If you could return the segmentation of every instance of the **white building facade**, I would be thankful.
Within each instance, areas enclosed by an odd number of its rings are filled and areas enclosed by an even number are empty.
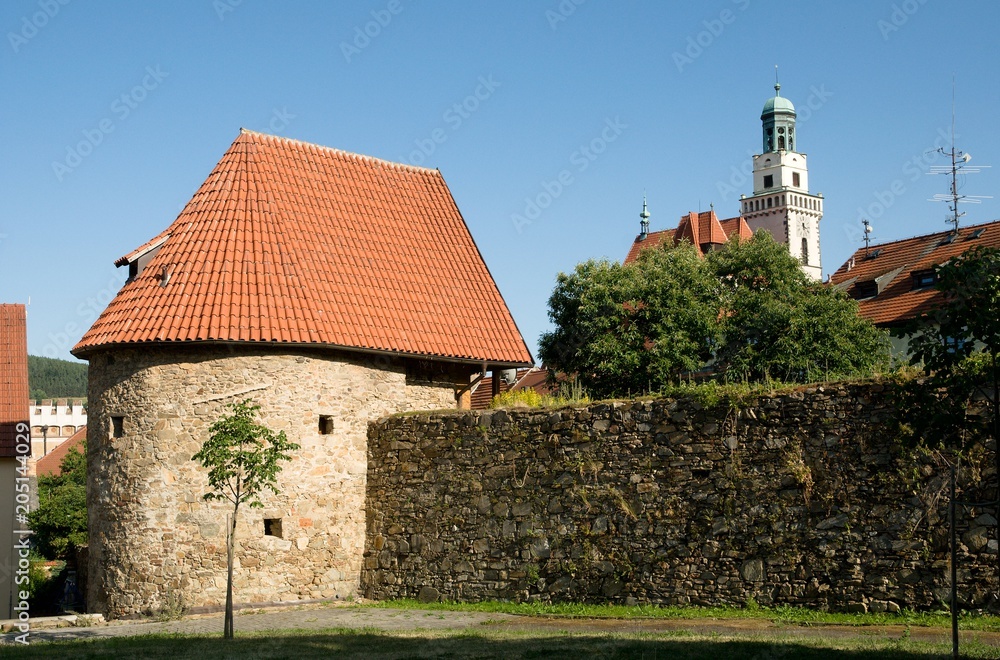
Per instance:
[[[87,412],[84,398],[70,398],[68,399],[47,399],[29,402],[29,414],[32,443],[32,456],[38,458],[49,452],[87,424]]]

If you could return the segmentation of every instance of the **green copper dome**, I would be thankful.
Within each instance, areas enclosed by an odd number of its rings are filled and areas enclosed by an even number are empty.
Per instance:
[[[795,110],[793,104],[788,99],[781,97],[779,92],[780,88],[780,84],[775,83],[775,89],[776,95],[765,102],[762,112],[762,119],[767,115],[772,114],[776,112],[781,113],[788,113],[795,114]]]

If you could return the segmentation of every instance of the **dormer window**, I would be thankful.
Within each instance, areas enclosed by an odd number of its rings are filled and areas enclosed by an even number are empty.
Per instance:
[[[857,300],[876,296],[878,292],[878,283],[874,280],[857,282],[852,289],[850,293],[851,297]]]
[[[913,274],[913,289],[920,289],[933,286],[937,280],[937,276],[934,270],[927,270],[915,271]]]

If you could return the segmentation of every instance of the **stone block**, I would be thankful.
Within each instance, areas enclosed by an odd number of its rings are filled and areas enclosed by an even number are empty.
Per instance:
[[[431,603],[439,601],[441,598],[440,592],[436,589],[428,586],[424,586],[418,591],[417,600],[422,603]]]
[[[744,562],[740,568],[740,574],[746,582],[763,582],[765,578],[764,562],[760,559],[752,559]]]

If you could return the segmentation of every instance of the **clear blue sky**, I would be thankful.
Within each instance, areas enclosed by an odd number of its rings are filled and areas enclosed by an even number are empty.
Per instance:
[[[513,2],[183,0],[161,1],[6,0],[0,4],[3,144],[0,231],[0,302],[29,302],[29,353],[71,359],[69,351],[125,277],[111,263],[169,225],[243,127],[441,170],[528,344],[536,354],[537,338],[548,326],[546,303],[558,274],[589,258],[623,259],[638,229],[642,195],[647,192],[654,230],[675,226],[680,215],[713,205],[722,218],[738,214],[738,194],[751,192],[751,183],[735,174],[761,146],[759,117],[779,64],[782,91],[799,109],[798,148],[810,156],[810,188],[827,198],[821,229],[823,274],[833,272],[859,244],[862,212],[873,221],[877,241],[943,230],[946,207],[926,200],[947,187],[945,178],[922,174],[944,159],[922,159],[926,151],[949,144],[953,74],[957,83],[958,146],[995,169],[968,178],[965,193],[997,195],[1000,158],[997,30],[1000,26],[1000,4],[992,1],[876,0],[833,2],[718,0],[695,2],[564,0]],[[997,219],[999,199],[968,207],[967,223]],[[528,225],[514,222],[547,188],[553,199]]]

